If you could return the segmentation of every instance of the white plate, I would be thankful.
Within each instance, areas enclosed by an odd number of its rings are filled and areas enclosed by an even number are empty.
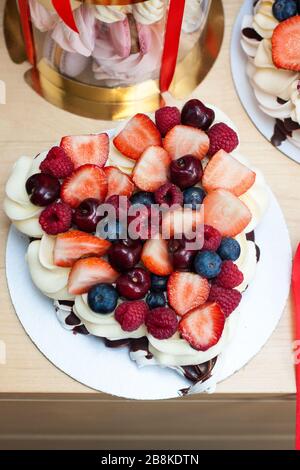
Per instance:
[[[259,107],[246,73],[247,57],[242,49],[240,40],[241,36],[242,22],[244,15],[253,15],[253,0],[246,0],[243,5],[234,24],[232,35],[231,48],[231,68],[236,90],[243,105],[250,118],[254,124],[267,140],[270,141],[274,131],[275,119],[265,114]],[[288,141],[285,141],[277,148],[284,154],[298,163],[300,163],[300,153],[298,148]]]
[[[131,361],[126,348],[116,349],[106,348],[100,339],[90,336],[75,335],[63,329],[57,319],[52,302],[41,293],[32,283],[25,259],[25,255],[29,240],[12,227],[9,232],[6,256],[6,271],[10,294],[17,314],[25,330],[39,350],[58,368],[76,380],[96,390],[123,397],[135,399],[164,399],[177,397],[179,390],[191,384],[174,371],[153,366],[142,369],[138,369],[135,363]],[[236,335],[225,352],[225,358],[219,379],[224,380],[240,369],[256,355],[271,335],[281,316],[289,293],[292,257],[289,236],[283,216],[275,197],[271,193],[271,203],[261,225],[256,231],[256,240],[261,249],[261,259],[258,265],[256,277],[243,296],[239,323]]]

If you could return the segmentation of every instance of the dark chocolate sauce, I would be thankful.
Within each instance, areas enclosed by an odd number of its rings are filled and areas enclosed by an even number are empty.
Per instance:
[[[250,232],[246,234],[246,239],[249,241],[255,242],[255,232],[253,231]]]
[[[106,347],[114,349],[117,348],[128,346],[130,346],[132,340],[128,338],[129,339],[125,339],[112,341],[105,338],[104,341]]]
[[[77,326],[81,324],[81,320],[75,315],[73,311],[72,311],[65,320],[65,323],[70,326]]]
[[[73,333],[76,334],[89,335],[89,333],[85,326],[83,325],[79,325],[81,326],[75,326],[74,330],[73,328]]]
[[[277,98],[277,103],[282,105],[287,103],[287,101],[282,99],[278,97]]]
[[[292,132],[300,129],[300,125],[296,122],[294,121],[290,118],[287,118],[283,120],[283,121],[279,119],[276,119],[273,135],[271,139],[271,143],[276,147],[280,146],[287,138],[292,136]]]
[[[246,37],[250,39],[254,39],[258,41],[262,41],[263,40],[262,36],[258,35],[260,34],[256,32],[254,28],[248,27],[247,27],[242,30],[242,34]]]

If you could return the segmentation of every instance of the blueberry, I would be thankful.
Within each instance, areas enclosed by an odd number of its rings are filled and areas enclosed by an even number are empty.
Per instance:
[[[297,15],[297,1],[295,0],[276,0],[276,1],[273,5],[273,14],[278,21],[283,21],[287,19],[296,15]]]
[[[183,194],[184,198],[184,204],[187,205],[191,206],[191,208],[195,210],[197,209],[197,205],[201,205],[206,195],[205,191],[201,188],[197,187],[193,187],[186,189]]]
[[[141,204],[146,206],[149,207],[153,204],[155,204],[154,196],[153,193],[149,192],[142,191],[134,194],[130,199],[132,204]]]
[[[240,245],[239,244],[235,239],[227,237],[228,238],[223,238],[220,246],[218,250],[218,253],[222,260],[228,260],[235,261],[239,258],[241,251]]]
[[[107,218],[106,218],[102,220],[98,226],[97,231],[97,236],[98,236],[111,242],[113,242],[127,238],[127,234],[125,229],[121,223],[117,220],[111,221]]]
[[[98,284],[91,288],[88,293],[88,304],[91,309],[92,310],[97,313],[106,314],[113,312],[117,306],[118,298],[117,290],[112,286],[108,284]]]
[[[147,295],[146,300],[146,302],[148,305],[150,309],[165,307],[166,303],[166,301],[165,294],[162,292],[151,292]]]
[[[220,273],[221,269],[222,261],[219,255],[216,253],[208,251],[198,252],[194,262],[195,271],[200,275],[208,279],[211,279],[215,277]]]
[[[167,288],[168,276],[159,276],[152,274],[151,275],[151,290],[155,292],[166,291]]]

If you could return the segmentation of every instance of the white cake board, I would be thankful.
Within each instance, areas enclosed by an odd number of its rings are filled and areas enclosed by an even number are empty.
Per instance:
[[[174,371],[154,366],[140,369],[130,360],[127,348],[115,349],[108,349],[98,337],[76,335],[62,328],[56,317],[52,301],[45,297],[32,283],[25,258],[28,243],[28,239],[12,227],[8,236],[6,258],[6,269],[9,291],[17,314],[25,330],[39,350],[58,368],[79,382],[94,389],[117,396],[135,399],[164,399],[178,397],[178,391],[190,385],[188,381]],[[273,332],[282,314],[288,296],[290,285],[292,255],[288,231],[280,207],[272,193],[270,206],[260,226],[256,231],[256,241],[261,249],[261,259],[257,267],[257,275],[243,296],[240,308],[240,318],[236,334],[226,350],[219,381],[224,380],[244,366],[257,354]]]
[[[247,57],[241,46],[241,36],[242,22],[244,15],[253,15],[253,0],[245,0],[245,1],[238,15],[233,28],[231,46],[231,64],[232,74],[236,90],[241,102],[253,123],[268,141],[270,141],[274,131],[275,118],[268,116],[260,109],[246,73]],[[284,154],[298,163],[300,163],[300,152],[298,148],[288,141],[286,141],[276,148]]]

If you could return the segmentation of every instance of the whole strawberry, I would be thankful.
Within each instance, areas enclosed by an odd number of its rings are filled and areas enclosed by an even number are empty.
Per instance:
[[[63,148],[56,146],[51,149],[48,153],[44,161],[40,165],[40,169],[42,173],[48,174],[56,177],[57,178],[62,179],[67,177],[71,175],[74,170],[74,165],[70,158],[66,154]]]
[[[162,136],[163,138],[172,128],[181,123],[181,114],[178,108],[174,107],[167,106],[162,108],[161,108],[156,111],[155,116],[156,125],[158,129]]]
[[[224,123],[217,123],[210,128],[207,132],[208,136],[210,140],[210,145],[208,155],[210,157],[216,154],[221,149],[228,153],[230,153],[238,146],[239,142],[238,136],[236,132]]]

